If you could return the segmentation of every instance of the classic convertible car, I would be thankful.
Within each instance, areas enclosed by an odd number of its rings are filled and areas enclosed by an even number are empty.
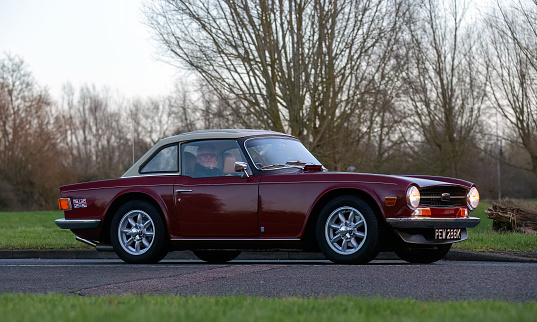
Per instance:
[[[453,243],[467,239],[467,229],[476,226],[481,220],[468,215],[479,204],[479,193],[472,183],[458,179],[427,176],[405,176],[328,172],[320,163],[295,137],[277,132],[257,130],[206,130],[186,133],[162,139],[134,164],[121,178],[61,186],[59,204],[66,218],[55,220],[59,228],[72,230],[78,240],[104,251],[112,250],[127,263],[157,263],[171,250],[192,250],[200,259],[210,262],[225,262],[236,258],[242,250],[291,249],[321,252],[335,263],[364,264],[375,258],[380,251],[393,251],[404,260],[416,263],[431,263],[444,257]]]

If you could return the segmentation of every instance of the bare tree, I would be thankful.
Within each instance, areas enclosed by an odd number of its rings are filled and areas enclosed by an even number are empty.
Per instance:
[[[179,116],[175,110],[175,107],[171,106],[168,98],[158,98],[150,97],[143,100],[139,98],[133,100],[130,104],[129,115],[132,122],[134,137],[139,140],[143,140],[152,145],[162,138],[170,135],[178,126],[178,122]]]
[[[370,100],[388,80],[379,77],[390,59],[393,42],[398,36],[407,8],[404,1],[395,0],[383,1],[378,0],[358,1],[291,0],[287,1],[265,0],[258,1],[248,0],[196,1],[192,0],[148,2],[146,8],[147,21],[171,62],[195,71],[234,112],[234,117],[248,127],[259,127],[288,132],[298,137],[309,147],[337,169],[356,160],[356,156],[337,160],[347,152],[334,149],[334,140],[346,139],[350,133],[342,129],[351,116],[360,126],[351,132],[358,137],[369,137],[362,130],[370,130],[372,126],[361,123],[377,119],[371,115],[377,115]]]
[[[192,97],[193,95],[186,84],[178,81],[175,85],[175,88],[172,93],[168,95],[167,100],[171,110],[173,110],[175,114],[175,123],[171,134],[176,134],[184,132],[192,131],[198,128],[197,121],[198,115],[195,110],[196,106]]]
[[[444,175],[459,176],[461,172],[461,162],[475,140],[486,93],[486,80],[488,68],[480,59],[477,25],[465,19],[465,15],[468,8],[464,1],[456,0],[444,1],[434,0],[424,0],[418,3],[417,15],[409,24],[409,64],[404,75],[407,88],[404,104],[411,110],[409,127],[413,130],[407,134],[412,155],[418,158],[426,171]]]
[[[71,154],[69,166],[74,169],[83,180],[89,180],[116,177],[126,170],[131,161],[131,146],[129,138],[129,126],[118,107],[118,104],[113,103],[113,97],[107,89],[100,91],[93,86],[82,86],[77,94],[72,86],[67,84],[64,88],[61,106],[63,118],[65,140],[66,148]]]
[[[144,99],[136,98],[130,101],[127,108],[128,118],[124,125],[132,132],[130,134],[133,145],[133,158],[136,159],[140,156],[159,140],[163,138],[171,135],[196,129],[196,114],[194,110],[195,106],[191,102],[189,95],[178,85],[174,93],[167,96],[157,97],[149,97]]]
[[[19,57],[6,54],[0,61],[0,186],[9,190],[0,192],[0,207],[13,207],[29,209],[41,208],[51,204],[55,195],[61,169],[55,161],[59,153],[57,148],[58,138],[55,129],[57,125],[51,110],[51,101],[47,90],[40,87],[34,79],[23,60]]]
[[[511,163],[530,171],[537,175],[537,37],[537,0],[531,1],[517,1],[508,5],[497,1],[495,10],[489,14],[486,20],[491,40],[490,44],[491,48],[489,58],[493,73],[490,78],[491,84],[491,99],[496,108],[508,123],[509,127],[515,134],[515,139],[511,142],[520,144],[527,155],[527,162],[517,162],[516,158],[512,158]]]

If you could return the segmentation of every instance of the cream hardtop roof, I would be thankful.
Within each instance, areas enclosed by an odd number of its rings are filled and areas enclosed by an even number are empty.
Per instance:
[[[198,140],[221,139],[234,139],[251,136],[274,135],[293,137],[290,135],[274,131],[247,129],[212,129],[210,130],[199,130],[180,134],[162,139],[159,141],[142,156],[138,161],[134,163],[132,167],[123,174],[122,177],[127,177],[138,176],[140,175],[138,171],[140,166],[157,150],[164,146],[172,143]]]
[[[165,142],[164,144],[175,142],[191,141],[195,140],[212,139],[233,139],[250,136],[265,135],[283,135],[290,136],[283,133],[272,131],[265,130],[243,129],[212,129],[210,130],[199,130],[188,132],[165,138],[161,140],[157,143]]]

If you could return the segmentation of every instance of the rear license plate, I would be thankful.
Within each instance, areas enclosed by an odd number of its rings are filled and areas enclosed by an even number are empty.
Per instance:
[[[435,239],[438,240],[460,240],[461,238],[461,229],[435,229]]]

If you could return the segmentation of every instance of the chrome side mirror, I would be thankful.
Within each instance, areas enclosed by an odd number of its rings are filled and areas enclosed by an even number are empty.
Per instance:
[[[248,178],[249,176],[247,172],[247,168],[248,166],[246,162],[243,162],[237,161],[234,163],[235,171],[236,172],[243,172],[242,178]]]

